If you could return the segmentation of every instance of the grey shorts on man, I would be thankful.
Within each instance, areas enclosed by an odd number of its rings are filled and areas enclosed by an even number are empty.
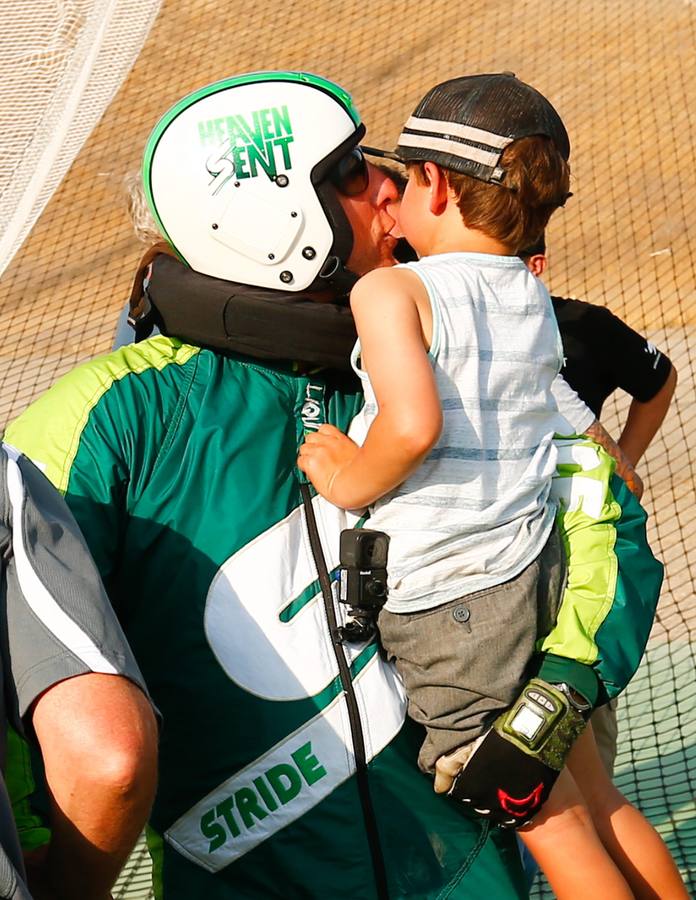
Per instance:
[[[378,618],[381,640],[389,658],[394,660],[406,687],[411,717],[425,726],[427,734],[419,755],[419,767],[432,774],[438,757],[475,740],[489,728],[496,717],[509,707],[532,674],[531,665],[538,637],[547,634],[554,625],[565,583],[565,557],[558,532],[555,527],[540,556],[516,577],[500,585],[471,594],[429,610],[410,614],[398,614],[383,610]]]

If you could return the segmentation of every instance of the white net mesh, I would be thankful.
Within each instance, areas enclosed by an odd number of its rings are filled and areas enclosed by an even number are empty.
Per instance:
[[[0,275],[17,251],[136,60],[160,7],[161,0],[56,0],[40,3],[29,0],[5,0],[2,5],[3,26],[0,30],[0,212]]]

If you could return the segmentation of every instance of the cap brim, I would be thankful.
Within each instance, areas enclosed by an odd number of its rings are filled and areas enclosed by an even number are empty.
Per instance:
[[[403,164],[404,161],[398,153],[399,152],[370,147],[360,143],[360,147],[366,155],[387,159]]]

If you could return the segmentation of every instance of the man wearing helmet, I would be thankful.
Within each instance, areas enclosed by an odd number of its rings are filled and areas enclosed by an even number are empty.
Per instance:
[[[343,297],[357,274],[394,262],[394,183],[364,160],[358,145],[365,131],[348,93],[313,74],[256,73],[215,83],[181,100],[157,125],[145,150],[144,183],[151,211],[168,244],[146,255],[133,291],[132,317],[140,336],[154,323],[195,343],[159,335],[90,362],[63,378],[12,425],[7,435],[60,487],[81,526],[165,724],[160,755],[160,785],[149,832],[158,898],[351,898],[520,897],[526,894],[513,838],[469,819],[457,804],[437,798],[414,764],[420,734],[407,718],[404,691],[373,640],[344,643],[345,609],[332,592],[341,532],[360,520],[316,497],[294,463],[305,434],[327,421],[346,431],[363,400],[348,371],[354,328]],[[196,307],[196,323],[187,328],[187,310]]]
[[[324,286],[342,272],[352,252],[368,253],[368,245],[356,248],[342,198],[365,195],[368,171],[358,144],[366,131],[349,95],[338,86],[317,76],[301,73],[256,73],[215,83],[185,98],[161,118],[147,145],[144,163],[144,184],[150,207],[159,226],[174,248],[197,273],[267,288],[296,292]],[[356,208],[353,225],[361,219],[360,244],[364,235],[388,263],[390,255],[381,244],[390,228],[372,230],[373,214],[366,219]],[[371,252],[363,262],[371,268],[377,261]],[[357,204],[362,210],[377,197],[372,197]],[[383,202],[396,199],[393,191]]]

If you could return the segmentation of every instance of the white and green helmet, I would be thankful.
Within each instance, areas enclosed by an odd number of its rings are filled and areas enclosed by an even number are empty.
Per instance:
[[[299,291],[316,286],[341,271],[352,249],[353,234],[338,200],[336,188],[340,178],[355,180],[344,193],[356,193],[367,186],[367,173],[358,144],[365,132],[350,95],[333,82],[305,72],[258,72],[218,81],[184,97],[162,117],[147,142],[143,166],[145,193],[158,226],[184,262],[197,272],[223,279],[270,288]]]

